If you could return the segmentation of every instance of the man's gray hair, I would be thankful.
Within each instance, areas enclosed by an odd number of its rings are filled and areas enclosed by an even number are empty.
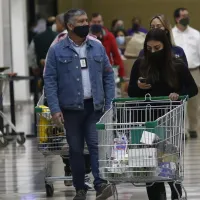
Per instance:
[[[65,22],[64,17],[65,13],[62,13],[58,15],[57,14],[56,19],[64,26],[65,26]]]
[[[64,17],[65,25],[67,26],[68,23],[74,24],[75,23],[74,18],[76,16],[86,15],[86,12],[84,10],[78,9],[70,9],[72,10],[69,10],[65,13]]]

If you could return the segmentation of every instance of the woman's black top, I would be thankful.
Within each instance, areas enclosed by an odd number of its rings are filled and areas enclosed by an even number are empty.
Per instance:
[[[141,77],[140,73],[141,59],[137,59],[132,68],[129,85],[128,89],[128,93],[129,97],[143,97],[147,94],[149,94],[152,96],[156,97],[161,96],[168,96],[172,93],[177,93],[180,95],[187,95],[190,97],[197,95],[198,91],[197,85],[196,84],[188,68],[186,67],[185,67],[184,63],[180,61],[181,62],[177,64],[176,69],[178,69],[177,76],[178,81],[179,85],[180,85],[178,89],[175,89],[168,84],[164,79],[160,78],[160,80],[152,84],[151,83],[151,88],[146,90],[144,89],[140,89],[137,84],[139,77]]]

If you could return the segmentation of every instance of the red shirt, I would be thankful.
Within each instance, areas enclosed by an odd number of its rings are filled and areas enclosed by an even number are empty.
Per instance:
[[[110,62],[112,65],[116,65],[119,66],[119,75],[120,77],[124,77],[125,74],[124,69],[124,65],[120,55],[119,52],[115,37],[114,36],[113,34],[106,29],[104,27],[105,34],[103,38],[103,39],[102,43],[106,50],[107,55],[109,58]]]

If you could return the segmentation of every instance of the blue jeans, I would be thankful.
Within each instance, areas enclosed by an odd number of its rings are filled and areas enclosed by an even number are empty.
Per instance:
[[[66,131],[66,135],[69,146],[70,159],[70,163],[72,172],[73,179],[73,183],[76,187],[76,190],[85,189],[84,183],[85,173],[84,150],[84,141],[86,141],[90,155],[92,173],[94,177],[94,185],[96,190],[100,184],[106,182],[100,178],[99,175],[98,151],[98,134],[96,128],[96,124],[99,120],[102,115],[102,111],[94,111],[93,103],[92,99],[88,99],[90,100],[85,100],[84,105],[84,111],[68,110],[62,110],[63,114],[65,123],[64,123]]]

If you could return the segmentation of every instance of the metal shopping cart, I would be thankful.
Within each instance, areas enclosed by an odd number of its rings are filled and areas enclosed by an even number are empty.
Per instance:
[[[182,184],[184,176],[184,155],[185,143],[184,138],[185,106],[187,98],[182,96],[179,101],[171,101],[166,97],[152,97],[147,94],[145,98],[121,99],[115,99],[111,109],[107,111],[97,124],[96,126],[99,132],[99,160],[100,174],[101,178],[108,180],[113,184],[115,199],[118,199],[116,184],[121,183],[131,183],[136,186],[145,186],[147,184],[151,186],[156,182],[173,182],[174,184],[180,184],[185,193],[185,197],[181,198],[179,193],[179,199],[187,199],[187,193]]]
[[[0,111],[0,116],[6,124],[1,123],[3,127],[1,127],[0,134],[0,147],[6,147],[9,143],[8,139],[7,139],[10,133],[10,128],[12,129],[15,134],[15,137],[18,144],[22,145],[25,143],[26,139],[23,132],[18,132],[15,125],[13,124],[3,112],[1,108]],[[12,77],[11,78],[10,74],[5,74],[2,72],[10,68],[8,67],[1,67],[0,70],[0,106],[3,106],[3,99],[4,91],[6,87],[6,85],[10,80]]]
[[[69,147],[66,140],[65,131],[64,126],[60,127],[57,127],[53,122],[51,114],[49,108],[43,105],[39,105],[34,109],[37,114],[38,144],[38,150],[44,155],[45,161],[45,183],[46,193],[47,197],[52,197],[54,193],[54,189],[53,182],[58,181],[72,181],[72,176],[65,176],[61,177],[55,176],[53,177],[51,174],[51,169],[53,157],[56,155],[59,155],[66,158],[69,157]],[[85,154],[89,154],[88,149],[86,144],[84,152]]]

